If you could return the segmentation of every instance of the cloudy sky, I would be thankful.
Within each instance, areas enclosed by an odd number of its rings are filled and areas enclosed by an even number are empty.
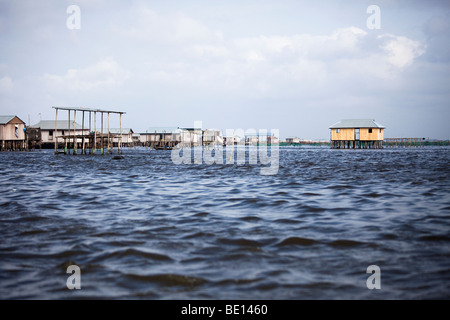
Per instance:
[[[279,129],[281,138],[292,136],[309,139],[329,139],[329,125],[346,118],[372,118],[387,127],[386,137],[411,137],[450,138],[450,1],[356,1],[247,0],[135,1],[97,0],[69,1],[24,1],[0,0],[0,114],[15,114],[28,123],[29,117],[33,125],[41,119],[54,119],[54,106],[102,108],[125,111],[124,126],[133,128],[135,132],[144,132],[150,126],[169,126],[192,127],[195,120],[202,120],[203,128],[234,129]],[[380,8],[380,28],[370,28],[376,20],[367,9],[373,3]],[[80,8],[79,20],[75,12],[67,9],[71,4]]]

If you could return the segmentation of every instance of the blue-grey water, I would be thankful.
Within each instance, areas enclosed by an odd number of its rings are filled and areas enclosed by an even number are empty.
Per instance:
[[[0,299],[56,299],[79,298],[144,299],[450,299],[450,148],[425,148],[370,150],[331,150],[327,148],[280,148],[280,164],[278,175],[261,176],[259,165],[205,165],[174,165],[167,150],[125,149],[123,159],[114,159],[110,156],[54,155],[51,150],[28,152],[0,152]],[[68,265],[79,265],[81,272],[81,290],[69,290],[66,285]],[[370,275],[365,272],[370,265],[379,265],[381,289],[368,290],[366,281]]]

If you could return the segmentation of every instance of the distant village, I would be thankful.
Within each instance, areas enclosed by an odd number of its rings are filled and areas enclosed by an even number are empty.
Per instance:
[[[123,147],[145,147],[160,150],[169,150],[175,147],[217,146],[236,145],[264,145],[297,146],[303,145],[326,146],[337,149],[381,149],[385,147],[418,147],[428,145],[449,145],[449,141],[433,141],[423,138],[384,138],[384,126],[371,119],[352,119],[342,120],[330,126],[330,140],[321,140],[317,141],[301,139],[297,137],[289,137],[281,141],[275,132],[268,131],[263,133],[238,131],[231,135],[216,129],[212,129],[176,127],[150,127],[144,132],[136,132],[131,128],[122,127],[122,116],[126,112],[96,109],[53,107],[56,111],[55,120],[41,120],[35,124],[27,126],[25,122],[16,115],[0,115],[0,151],[11,150],[54,149],[56,153],[67,153],[69,149],[74,154],[113,152],[113,148],[117,148],[120,154]],[[110,116],[120,116],[120,128],[109,127]],[[58,112],[67,112],[65,119],[58,118]]]
[[[103,115],[109,117],[113,113],[122,113],[113,111],[93,109],[80,109],[60,108],[69,111],[68,115],[65,119],[41,120],[37,123],[27,126],[25,122],[16,115],[0,116],[0,132],[1,150],[50,149],[55,148],[55,151],[73,149],[83,151],[87,149],[106,150],[116,147],[147,147],[155,149],[171,149],[176,146],[180,147],[240,145],[281,145],[295,145],[306,144],[329,145],[330,141],[320,141],[304,140],[297,137],[293,137],[280,141],[279,137],[273,132],[268,131],[263,134],[256,132],[238,132],[232,135],[228,135],[220,130],[212,129],[175,127],[150,127],[143,132],[136,132],[131,128],[124,127],[116,128],[109,127],[109,118],[107,125]],[[83,112],[83,117],[81,123],[75,120],[76,113],[71,111]],[[89,120],[84,119],[84,113],[88,113]],[[101,120],[92,118],[96,118],[97,114],[101,114]]]

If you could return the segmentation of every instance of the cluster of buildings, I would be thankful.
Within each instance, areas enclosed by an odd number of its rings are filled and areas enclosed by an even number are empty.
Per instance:
[[[109,113],[108,117],[108,127],[103,126],[103,113],[108,111],[95,110],[102,113],[102,124],[100,128],[88,126],[84,127],[84,112],[82,125],[75,121],[75,118],[66,120],[42,120],[34,125],[28,126],[17,116],[0,116],[0,150],[20,150],[36,148],[55,148],[55,152],[60,148],[85,149],[85,140],[92,142],[94,151],[99,147],[103,151],[104,146],[111,149],[115,146],[143,146],[158,149],[171,149],[175,146],[189,147],[200,146],[237,144],[247,145],[272,144],[286,145],[309,144],[321,143],[330,144],[332,148],[382,148],[383,144],[385,127],[373,120],[368,119],[356,120],[342,120],[330,126],[330,141],[318,141],[304,140],[294,137],[282,141],[274,134],[269,131],[264,137],[256,133],[250,134],[245,132],[244,136],[235,135],[227,136],[222,134],[220,130],[196,128],[164,127],[150,127],[144,132],[135,132],[130,128],[109,128]]]
[[[102,127],[98,128],[86,127],[72,120],[59,120],[57,124],[54,120],[42,120],[28,127],[18,116],[0,116],[0,150],[20,150],[38,148],[55,148],[55,150],[62,148],[84,149],[84,140],[88,141],[91,136],[96,136],[95,141],[99,141],[94,145],[99,148],[107,145],[113,147],[120,145],[126,147],[143,146],[158,149],[171,149],[175,146],[190,147],[200,146],[236,144],[254,145],[263,144],[279,144],[279,138],[270,133],[265,136],[258,135],[257,133],[247,134],[243,136],[236,135],[226,136],[219,130],[213,129],[170,127],[150,127],[144,132],[134,132],[132,128],[110,128]]]

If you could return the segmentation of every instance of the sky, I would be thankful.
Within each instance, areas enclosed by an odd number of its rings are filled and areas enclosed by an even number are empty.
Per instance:
[[[331,125],[342,119],[374,119],[386,127],[385,137],[422,137],[440,139],[450,139],[450,1],[354,0],[333,1],[255,0],[127,1],[109,0],[57,1],[51,0],[29,1],[0,0],[0,115],[16,115],[28,124],[55,118],[54,106],[95,108],[124,111],[123,126],[132,128],[136,132],[145,132],[150,126],[193,127],[195,121],[202,121],[203,128],[228,129],[278,129],[282,138],[329,139]],[[111,126],[118,126],[118,117],[111,116]],[[372,5],[379,7],[379,13],[367,9]]]

